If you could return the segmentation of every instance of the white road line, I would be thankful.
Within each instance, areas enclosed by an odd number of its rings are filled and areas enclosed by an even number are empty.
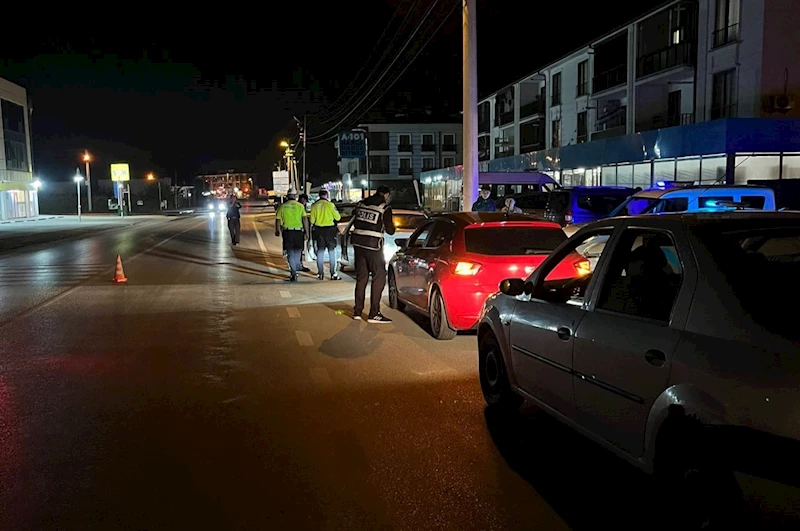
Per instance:
[[[279,292],[282,298],[290,298],[291,296],[290,292],[287,290],[280,290]]]
[[[314,342],[310,335],[307,331],[296,331],[296,336],[298,341],[301,346],[314,346]]]
[[[323,386],[329,386],[334,384],[327,370],[323,367],[316,367],[310,369],[310,376],[312,380],[315,384]]]
[[[300,313],[298,308],[296,307],[286,307],[286,309],[287,313],[290,318],[298,318],[300,317]]]
[[[267,248],[263,239],[259,231],[255,221],[253,221],[253,226],[258,242],[260,250],[262,251],[265,264],[267,267],[267,271],[270,272],[269,254]]]

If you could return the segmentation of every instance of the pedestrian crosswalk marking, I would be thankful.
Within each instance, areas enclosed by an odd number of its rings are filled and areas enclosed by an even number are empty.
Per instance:
[[[298,341],[301,346],[314,346],[313,340],[310,335],[307,331],[296,331],[296,336]]]
[[[289,291],[285,290],[280,290],[280,294],[282,298],[290,298],[291,296]]]
[[[286,309],[287,313],[290,318],[298,318],[300,317],[300,313],[298,308],[296,307],[286,307]]]

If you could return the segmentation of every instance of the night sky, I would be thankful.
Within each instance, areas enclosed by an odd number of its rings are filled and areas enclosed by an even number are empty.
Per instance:
[[[319,142],[309,147],[307,157],[310,180],[328,180],[336,170],[336,157],[328,131],[354,125],[371,104],[373,113],[393,102],[445,114],[457,113],[461,104],[461,14],[458,0],[354,0],[347,3],[270,2],[257,11],[216,9],[182,14],[155,10],[113,18],[108,14],[50,13],[69,22],[63,35],[33,29],[25,39],[13,31],[0,32],[3,54],[0,75],[28,88],[34,110],[32,125],[35,175],[43,180],[70,180],[85,148],[96,158],[93,177],[107,179],[108,163],[128,160],[135,178],[152,171],[188,183],[198,172],[234,169],[269,175],[280,155],[279,139],[298,135],[292,116],[309,115],[309,136]],[[479,93],[488,94],[662,2],[645,0],[630,8],[600,2],[576,9],[576,4],[478,0]],[[432,8],[411,45],[399,52],[428,8]],[[397,61],[376,87],[375,82],[395,57]],[[414,55],[416,59],[404,73],[403,68]]]

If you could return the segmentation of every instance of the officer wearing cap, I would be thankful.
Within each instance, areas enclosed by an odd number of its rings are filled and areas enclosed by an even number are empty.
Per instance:
[[[296,191],[292,188],[287,193],[287,199],[279,208],[276,214],[275,237],[283,235],[283,247],[287,254],[290,276],[286,281],[296,282],[298,272],[302,270],[301,256],[303,251],[305,241],[308,237],[304,220],[307,211],[304,206],[296,200]]]
[[[353,213],[353,227],[351,231],[351,241],[354,247],[356,276],[355,299],[353,318],[360,321],[365,304],[365,292],[370,275],[372,275],[371,294],[368,323],[392,323],[391,319],[384,317],[380,311],[380,302],[386,281],[386,265],[383,252],[384,232],[392,236],[395,232],[392,210],[388,205],[391,190],[385,186],[380,186],[376,193],[358,204]]]

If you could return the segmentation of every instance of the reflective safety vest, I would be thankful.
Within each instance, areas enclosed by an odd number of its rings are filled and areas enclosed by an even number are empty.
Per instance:
[[[362,202],[357,205],[353,215],[354,219],[353,226],[351,233],[351,241],[353,246],[371,250],[382,250],[384,241],[384,213],[387,207],[386,203],[378,206],[372,205],[367,205]]]

